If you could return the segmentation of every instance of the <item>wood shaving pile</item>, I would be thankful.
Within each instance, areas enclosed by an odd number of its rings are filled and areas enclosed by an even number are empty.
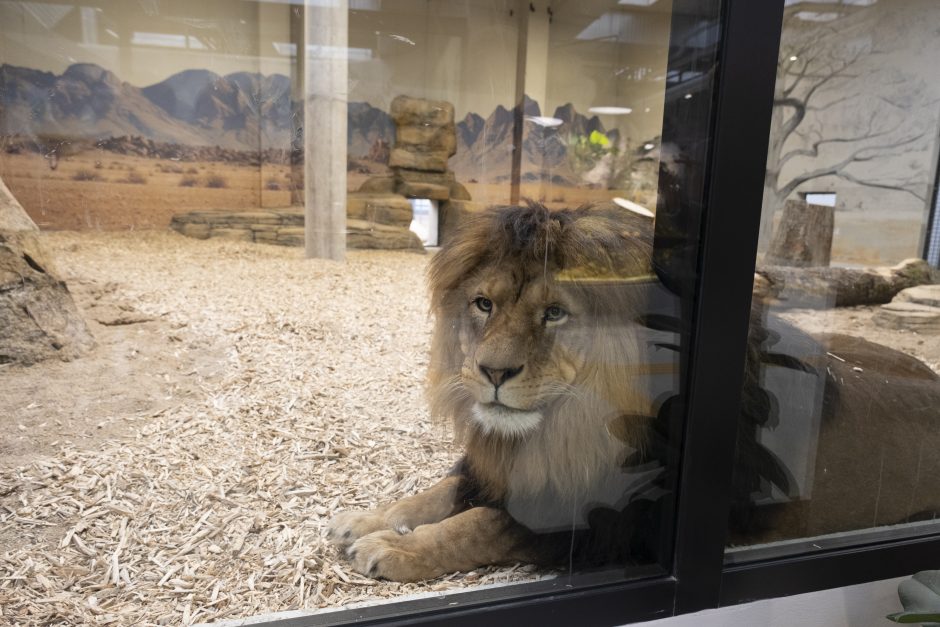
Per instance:
[[[531,568],[486,569],[418,584],[378,582],[354,573],[325,539],[325,525],[336,511],[369,507],[427,487],[443,475],[458,457],[449,426],[430,420],[423,395],[430,327],[424,281],[426,254],[351,251],[346,264],[302,258],[301,250],[214,240],[198,241],[167,233],[56,233],[44,238],[66,281],[106,285],[145,322],[156,320],[166,328],[167,351],[215,351],[222,360],[219,377],[199,381],[196,394],[183,399],[153,398],[153,406],[116,418],[128,422],[127,436],[54,445],[54,453],[15,468],[0,468],[0,624],[192,624],[290,610],[328,608],[422,592],[459,590],[470,586],[539,578]],[[109,384],[112,395],[123,395],[134,382],[117,363]],[[20,408],[6,406],[0,392],[0,427],[13,428],[2,416],[14,416]],[[76,403],[65,381],[61,404]],[[50,365],[19,372],[44,377]],[[0,369],[1,383],[18,366]]]

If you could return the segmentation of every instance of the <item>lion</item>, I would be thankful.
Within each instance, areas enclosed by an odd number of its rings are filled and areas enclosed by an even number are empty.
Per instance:
[[[425,491],[368,511],[341,512],[329,523],[328,536],[345,553],[355,570],[369,576],[404,582],[430,579],[452,572],[517,562],[574,567],[655,560],[666,492],[675,486],[675,452],[662,442],[667,440],[676,391],[656,390],[648,373],[652,353],[678,347],[650,336],[650,304],[662,290],[652,265],[652,221],[611,204],[553,211],[532,203],[488,211],[469,217],[430,262],[428,274],[434,323],[428,381],[431,414],[451,418],[466,452],[450,474]],[[759,493],[775,488],[795,501],[801,479],[793,477],[778,458],[761,446],[759,431],[774,409],[760,389],[759,365],[768,361],[823,376],[858,376],[857,355],[868,365],[870,346],[828,338],[830,352],[845,350],[839,362],[813,364],[808,360],[770,360],[775,333],[752,333],[743,405],[740,420],[733,533],[739,541],[752,541],[774,523],[755,513]],[[900,521],[913,512],[937,511],[931,494],[929,509],[906,491],[886,499],[880,520]],[[897,354],[893,366],[880,368],[877,379],[914,372],[936,386],[937,377],[915,359]],[[834,398],[828,422],[839,422],[844,399]],[[844,528],[858,519],[848,514],[833,523]],[[925,470],[938,475],[937,461],[923,462]],[[815,527],[790,523],[800,533],[820,530]],[[757,309],[752,323],[763,325],[763,314]],[[926,429],[917,429],[911,436],[925,438]],[[862,452],[850,446],[842,457]]]

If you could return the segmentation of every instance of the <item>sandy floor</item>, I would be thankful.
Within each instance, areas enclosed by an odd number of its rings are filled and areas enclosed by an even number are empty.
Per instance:
[[[75,362],[0,367],[0,624],[184,624],[294,609],[328,607],[392,596],[535,578],[531,569],[486,569],[417,586],[375,582],[351,572],[324,539],[324,526],[334,511],[369,506],[428,486],[458,457],[449,428],[429,420],[422,394],[429,331],[423,275],[428,256],[407,253],[351,252],[347,264],[303,260],[299,250],[238,243],[192,240],[170,233],[46,233],[45,240],[100,342],[94,353]],[[916,354],[940,370],[940,338],[874,330],[867,308],[826,313],[789,312],[788,317],[812,328],[849,329]]]
[[[427,487],[457,459],[449,427],[430,422],[422,400],[429,327],[422,279],[427,256],[410,253],[352,252],[348,264],[304,260],[296,249],[191,240],[174,234],[56,234],[45,240],[91,323],[100,346],[93,354],[74,362],[0,368],[0,623],[99,622],[177,624],[291,609],[333,606],[371,598],[533,577],[524,571],[490,570],[450,578],[424,586],[377,583],[350,572],[323,538],[324,525],[334,511],[374,506],[378,501]],[[141,322],[106,326],[118,319]]]

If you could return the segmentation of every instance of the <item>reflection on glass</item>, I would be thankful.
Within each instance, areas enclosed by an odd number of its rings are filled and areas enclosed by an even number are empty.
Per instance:
[[[940,50],[940,38],[928,25],[940,18],[936,4],[880,1],[820,10],[810,3],[788,3],[782,36],[769,151],[746,377],[739,426],[731,536],[734,547],[788,541],[729,554],[733,561],[782,552],[800,552],[862,540],[844,532],[882,528],[886,537],[936,530],[940,499],[935,479],[940,468],[931,452],[940,444],[940,314],[936,271],[920,258],[929,255],[930,216],[937,170],[938,76],[935,65],[925,61],[924,50]]]
[[[501,1],[202,2],[101,0],[93,6],[25,1],[0,3],[0,240],[0,303],[0,511],[0,605],[13,622],[199,623],[292,609],[313,610],[412,594],[558,577],[548,588],[574,585],[567,576],[602,567],[601,578],[662,574],[671,562],[670,512],[680,428],[673,419],[682,311],[692,309],[651,273],[655,212],[674,207],[657,193],[661,154],[669,156],[670,189],[695,197],[697,188],[684,183],[690,160],[661,136],[668,103],[707,109],[715,44],[713,15],[672,15],[671,2],[532,4]],[[692,52],[695,73],[667,68],[672,37]],[[422,543],[410,563],[392,550],[402,543]],[[679,258],[694,258],[695,228]],[[430,372],[431,410],[421,391]],[[346,256],[345,264],[306,256]]]

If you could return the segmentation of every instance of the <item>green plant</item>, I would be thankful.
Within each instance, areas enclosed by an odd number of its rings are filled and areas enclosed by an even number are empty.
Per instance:
[[[612,144],[608,136],[594,129],[588,136],[578,135],[569,137],[568,155],[574,170],[579,173],[587,172],[595,168],[606,155],[616,155],[618,151],[616,146]]]

